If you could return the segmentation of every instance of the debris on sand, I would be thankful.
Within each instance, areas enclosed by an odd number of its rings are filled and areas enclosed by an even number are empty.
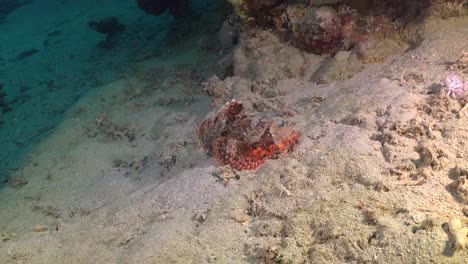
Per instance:
[[[462,50],[460,59],[454,64],[450,66],[450,69],[464,74],[468,74],[468,53],[467,51],[463,51]]]
[[[9,185],[14,188],[17,189],[22,187],[28,183],[28,179],[27,181],[22,174],[12,174],[8,180]]]
[[[4,241],[3,242],[11,240],[11,238],[8,234],[4,233],[0,233],[0,241]]]
[[[41,225],[37,225],[33,227],[32,230],[34,232],[44,232],[48,230],[45,226]]]

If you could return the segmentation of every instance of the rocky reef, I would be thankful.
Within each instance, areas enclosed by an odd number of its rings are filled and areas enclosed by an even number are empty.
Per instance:
[[[468,13],[468,4],[462,0],[443,1],[439,0],[407,1],[399,0],[395,1],[387,0],[312,0],[308,1],[302,0],[293,1],[277,0],[264,0],[260,1],[244,0],[228,0],[232,5],[236,13],[245,23],[274,32],[284,41],[290,42],[295,46],[305,51],[317,54],[334,54],[340,50],[348,50],[354,47],[362,48],[366,40],[384,37],[398,33],[403,34],[409,44],[414,44],[422,40],[418,34],[418,23],[428,16],[446,17],[463,15]]]

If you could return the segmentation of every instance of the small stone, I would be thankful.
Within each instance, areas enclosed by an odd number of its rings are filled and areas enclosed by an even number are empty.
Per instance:
[[[32,229],[34,232],[44,232],[48,230],[45,226],[39,225],[34,226]]]
[[[378,182],[373,185],[373,187],[374,191],[381,192],[388,192],[391,190],[381,182]]]
[[[434,230],[438,225],[437,220],[430,218],[429,218],[425,220],[421,223],[421,229],[429,231],[434,231]]]
[[[195,215],[195,219],[197,222],[202,223],[206,220],[208,215],[207,214],[206,212],[199,212],[199,213]]]
[[[364,212],[364,216],[367,223],[371,225],[377,225],[379,221],[380,215],[377,211],[373,210],[365,210]]]
[[[460,251],[464,250],[467,244],[468,227],[465,227],[465,223],[461,219],[455,218],[451,220],[448,223],[449,230],[452,235],[453,241],[453,247],[455,251]]]

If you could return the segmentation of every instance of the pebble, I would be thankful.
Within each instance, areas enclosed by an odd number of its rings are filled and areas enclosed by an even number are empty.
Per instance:
[[[48,230],[45,226],[39,225],[37,225],[33,227],[32,230],[32,231],[37,232],[44,232]]]

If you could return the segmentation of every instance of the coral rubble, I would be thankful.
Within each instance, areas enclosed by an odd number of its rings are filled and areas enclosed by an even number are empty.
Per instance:
[[[468,52],[462,50],[460,59],[454,64],[450,66],[450,69],[456,71],[460,72],[462,74],[468,74]]]
[[[245,114],[242,103],[238,101],[232,100],[223,106],[215,116],[206,118],[200,125],[197,132],[204,149],[210,153],[223,165],[229,165],[233,168],[239,170],[255,170],[264,163],[267,158],[272,159],[276,159],[287,152],[291,152],[300,139],[300,134],[290,127],[279,127],[274,121],[268,120],[255,120]]]

